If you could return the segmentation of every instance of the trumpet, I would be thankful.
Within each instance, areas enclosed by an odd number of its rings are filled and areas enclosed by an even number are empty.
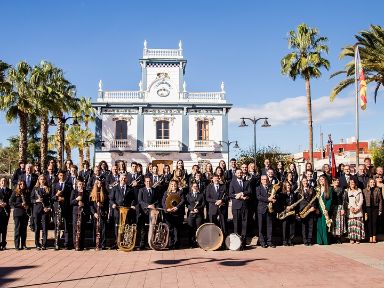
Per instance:
[[[163,183],[165,179],[164,175],[161,175],[157,182],[153,184],[151,188],[153,189],[157,188],[161,183],[162,185],[162,181]]]
[[[141,179],[143,176],[144,175],[140,175],[127,186],[132,187],[133,187],[134,182],[135,183],[138,184]]]

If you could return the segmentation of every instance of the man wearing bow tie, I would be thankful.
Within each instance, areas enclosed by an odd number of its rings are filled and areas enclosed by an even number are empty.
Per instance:
[[[229,189],[229,196],[232,200],[232,209],[234,228],[234,232],[241,236],[242,242],[242,248],[245,248],[245,244],[247,228],[248,214],[248,203],[251,193],[249,181],[243,181],[243,174],[241,169],[237,169],[235,173],[235,178],[233,178],[230,184]]]

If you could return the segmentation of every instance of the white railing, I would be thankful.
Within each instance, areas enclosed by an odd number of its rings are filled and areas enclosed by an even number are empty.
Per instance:
[[[113,140],[109,141],[109,148],[112,149],[125,149],[132,148],[132,142],[131,140],[123,139],[115,139],[117,140]]]
[[[146,48],[148,49],[144,49],[143,53],[143,57],[144,59],[151,58],[183,58],[182,51],[182,49],[150,49]]]
[[[144,97],[144,92],[142,91],[106,91],[104,92],[103,93],[103,99],[106,100],[121,100],[134,99],[136,100],[145,98]]]
[[[214,146],[214,141],[212,140],[197,140],[193,141],[195,142],[195,147],[198,148],[213,148]]]
[[[164,150],[166,151],[171,150],[180,150],[181,148],[181,142],[177,140],[162,139],[158,139],[156,140],[148,140],[147,142],[146,149],[151,150],[159,150],[157,151]]]
[[[225,92],[182,92],[181,98],[187,99],[191,101],[212,101],[225,100]]]

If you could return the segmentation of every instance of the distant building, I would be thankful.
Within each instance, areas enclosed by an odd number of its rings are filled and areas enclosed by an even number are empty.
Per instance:
[[[183,57],[183,51],[181,41],[178,49],[150,49],[144,41],[143,57],[139,61],[141,69],[141,78],[138,91],[105,91],[100,80],[97,102],[92,105],[97,109],[95,159],[96,163],[104,159],[108,164],[113,164],[118,160],[123,160],[127,162],[136,161],[142,163],[145,169],[146,164],[152,162],[160,165],[169,164],[174,167],[177,160],[182,158],[188,171],[192,164],[210,162],[215,166],[223,159],[227,159],[228,152],[226,145],[221,146],[219,141],[228,141],[228,113],[233,104],[227,103],[224,83],[221,83],[220,92],[188,92],[184,76],[187,62]]]

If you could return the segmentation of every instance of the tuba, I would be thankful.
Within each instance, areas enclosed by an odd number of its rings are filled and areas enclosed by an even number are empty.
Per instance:
[[[126,224],[126,220],[128,212],[130,208],[126,207],[119,207],[119,217],[120,215],[119,221],[118,232],[117,243],[119,250],[126,252],[132,251],[135,246],[137,230],[137,228],[136,224],[131,224],[133,225]]]
[[[149,222],[148,243],[150,248],[154,250],[162,250],[166,248],[168,244],[169,236],[169,226],[165,223],[164,223],[159,215],[161,210],[157,209],[151,209],[150,211],[149,218]]]
[[[277,192],[280,188],[280,182],[278,181],[277,183],[272,185],[272,190],[271,188],[270,196],[275,197],[275,196]],[[273,203],[271,202],[269,202],[268,205],[268,211],[269,213],[273,213],[274,211]]]
[[[316,194],[308,203],[299,214],[300,218],[302,219],[306,218],[309,214],[310,213],[311,213],[310,209],[313,203],[320,195],[320,189],[316,189]]]

